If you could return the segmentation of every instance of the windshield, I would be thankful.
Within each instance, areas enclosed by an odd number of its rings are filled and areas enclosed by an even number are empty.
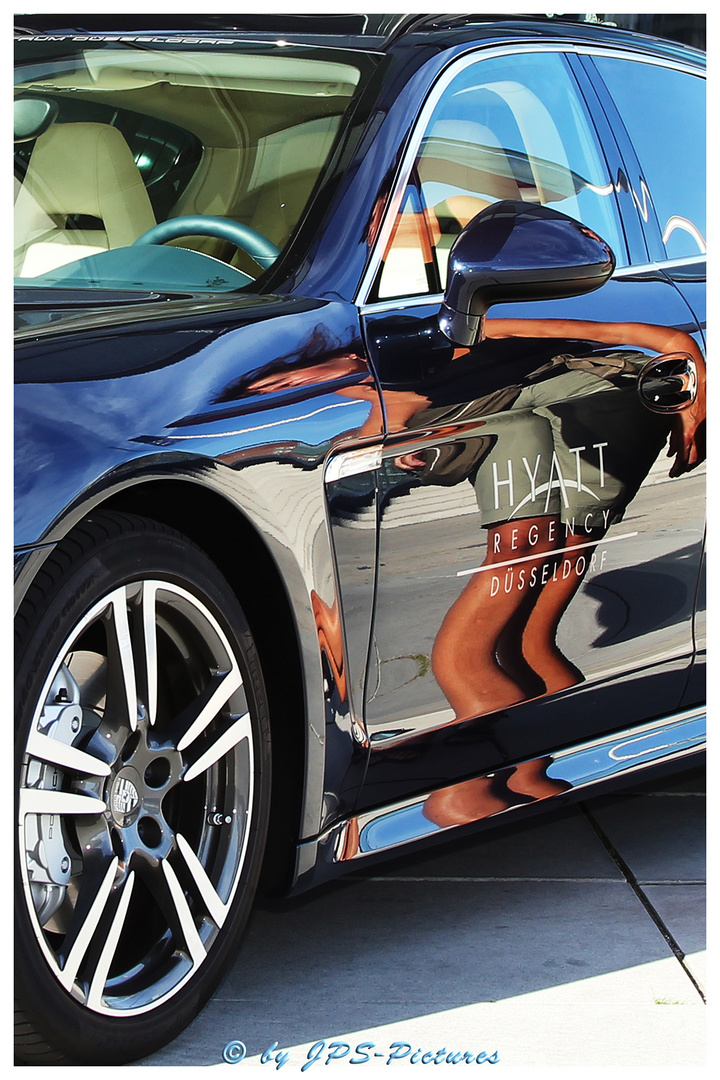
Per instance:
[[[371,59],[367,54],[313,47],[166,37],[134,38],[40,35],[16,41],[15,156],[15,272],[21,285],[173,292],[229,292],[252,284],[275,260],[289,241],[325,168],[345,115]]]

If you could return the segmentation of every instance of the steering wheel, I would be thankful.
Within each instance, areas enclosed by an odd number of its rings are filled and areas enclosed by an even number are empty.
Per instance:
[[[167,220],[156,225],[148,230],[135,241],[135,245],[164,244],[171,240],[184,236],[199,235],[214,237],[229,241],[245,252],[264,270],[269,268],[280,253],[279,249],[267,238],[252,228],[235,221],[221,217],[200,215],[189,215]]]

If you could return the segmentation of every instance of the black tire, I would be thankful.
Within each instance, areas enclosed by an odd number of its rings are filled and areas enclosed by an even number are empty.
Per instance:
[[[262,861],[270,799],[270,735],[266,700],[257,654],[244,616],[222,575],[200,550],[175,532],[153,522],[123,514],[103,513],[84,521],[52,552],[28,592],[16,622],[16,753],[18,842],[15,855],[16,1056],[27,1064],[120,1063],[146,1056],[176,1036],[198,1013],[218,983],[248,920]]]

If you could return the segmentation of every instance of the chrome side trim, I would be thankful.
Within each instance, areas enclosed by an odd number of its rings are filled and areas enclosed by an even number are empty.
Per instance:
[[[609,735],[530,760],[540,766],[548,778],[567,791],[578,791],[617,777],[631,775],[653,765],[678,759],[702,750],[706,740],[706,710],[705,706]],[[317,863],[334,864],[362,860],[365,856],[391,851],[413,841],[448,832],[460,826],[489,818],[504,817],[517,807],[557,798],[557,794],[543,797],[519,796],[517,803],[494,813],[474,813],[465,820],[449,825],[436,825],[425,813],[430,796],[451,795],[462,798],[462,794],[480,781],[496,779],[500,784],[512,776],[516,766],[511,766],[445,787],[350,817],[335,825],[316,840],[301,846],[297,868],[307,871],[313,862],[310,849],[316,848]]]
[[[651,263],[631,265],[617,268],[613,274],[613,278],[629,277],[644,273],[661,270],[665,270],[706,263],[707,254],[698,252],[698,254],[680,258],[663,260]]]
[[[354,301],[361,307],[365,304],[376,277],[383,254],[387,247],[395,220],[400,210],[403,196],[426,129],[434,110],[446,88],[459,73],[475,63],[498,56],[528,52],[547,51],[560,52],[567,51],[560,42],[542,42],[530,43],[519,41],[492,47],[472,46],[470,51],[457,58],[443,70],[431,88],[416,120],[399,173],[396,178],[393,193],[386,206],[384,219],[375,242],[375,246]]]
[[[440,305],[443,301],[443,294],[439,293],[388,299],[362,305],[358,308],[360,315],[375,314],[434,304]]]
[[[660,260],[655,262],[639,264],[631,264],[616,268],[611,279],[627,278],[656,271],[668,270],[706,263],[707,257],[706,252],[674,259]],[[379,314],[435,304],[440,305],[444,298],[442,293],[437,293],[387,299],[359,306],[359,315]]]

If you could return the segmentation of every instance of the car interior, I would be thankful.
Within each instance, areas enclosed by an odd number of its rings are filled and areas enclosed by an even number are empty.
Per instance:
[[[193,215],[210,215],[243,223],[282,248],[296,226],[335,140],[343,113],[360,80],[357,68],[327,60],[235,54],[175,53],[110,49],[84,52],[79,59],[48,64],[47,72],[34,70],[20,87],[16,103],[15,183],[15,268],[20,277],[33,279],[84,257],[131,245],[158,222]],[[211,255],[257,278],[259,269],[250,257],[225,239],[203,236],[185,236],[173,243]],[[33,130],[31,115],[40,116],[39,130]]]

